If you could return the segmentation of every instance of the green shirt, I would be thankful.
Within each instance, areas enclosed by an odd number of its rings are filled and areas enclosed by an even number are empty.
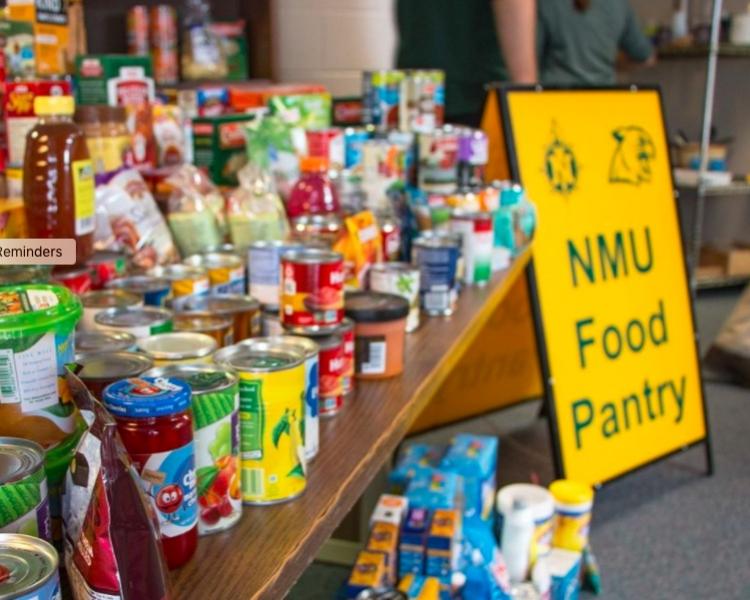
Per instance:
[[[434,68],[444,70],[446,75],[446,115],[449,121],[452,116],[480,114],[485,96],[484,85],[488,82],[506,79],[501,59],[500,49],[497,37],[492,0],[397,0],[396,14],[398,26],[399,40],[396,63],[397,68]]]
[[[600,86],[615,84],[615,60],[620,49],[634,61],[641,62],[649,58],[653,50],[651,44],[642,32],[628,0],[592,0],[589,9],[581,13],[575,9],[572,0],[538,0],[538,15],[537,36],[541,83],[545,85],[577,85]]]

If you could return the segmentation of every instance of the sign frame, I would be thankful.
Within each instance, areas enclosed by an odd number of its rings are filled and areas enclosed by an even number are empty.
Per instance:
[[[671,156],[667,155],[675,214],[678,227],[678,236],[686,286],[697,367],[698,387],[701,395],[704,429],[704,437],[666,452],[634,466],[611,477],[595,483],[597,487],[616,480],[701,444],[705,447],[706,475],[711,476],[714,472],[714,464],[710,425],[704,382],[700,365],[699,335],[696,324],[694,294],[690,284],[689,270],[685,250],[682,219],[678,206],[679,193],[675,185]],[[638,93],[644,91],[655,92],[658,98],[664,140],[669,140],[663,96],[659,85],[579,86],[553,86],[502,84],[490,88],[487,94],[497,93],[502,133],[511,179],[522,184],[519,163],[510,111],[509,95],[519,92],[536,92],[553,91],[557,92],[618,91]],[[555,403],[555,383],[551,371],[533,253],[526,269],[539,364],[544,392],[544,406],[547,418],[553,457],[553,465],[557,478],[565,478],[566,472]]]

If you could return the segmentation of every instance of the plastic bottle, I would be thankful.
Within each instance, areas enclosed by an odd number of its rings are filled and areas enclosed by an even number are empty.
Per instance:
[[[511,583],[519,583],[524,581],[527,576],[529,565],[530,549],[535,526],[532,509],[523,500],[515,499],[510,512],[504,515],[502,538],[502,553],[506,563]]]
[[[301,174],[300,178],[293,187],[287,202],[287,212],[290,219],[300,216],[314,214],[327,214],[334,213],[339,214],[341,210],[338,195],[327,174],[328,160],[322,157],[305,157],[300,162]]]

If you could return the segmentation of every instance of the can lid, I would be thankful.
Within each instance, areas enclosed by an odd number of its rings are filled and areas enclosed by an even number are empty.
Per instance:
[[[328,350],[332,348],[339,347],[343,344],[343,340],[341,336],[336,334],[328,334],[322,335],[318,334],[317,333],[318,337],[314,337],[314,342],[319,346],[320,350]],[[313,333],[308,335],[314,336],[317,334]],[[301,335],[306,335],[304,334],[298,334]]]
[[[330,214],[321,214],[301,215],[292,219],[292,226],[295,228],[303,228],[309,226],[313,226],[317,228],[326,229],[330,231],[338,231],[342,225],[342,219],[337,215],[332,213]]]
[[[100,353],[82,353],[76,355],[76,362],[82,366],[78,374],[81,379],[88,380],[114,380],[137,376],[153,367],[153,361],[146,355],[133,352],[104,352]]]
[[[108,326],[123,327],[140,326],[163,322],[172,318],[172,312],[168,310],[150,306],[142,307],[109,308],[97,313],[94,318],[95,323]]]
[[[235,254],[215,252],[193,255],[186,258],[183,262],[184,265],[195,267],[213,268],[226,267],[240,267],[243,263],[241,258]]]
[[[272,343],[276,342],[283,346],[289,346],[304,354],[306,358],[317,355],[319,351],[320,347],[317,341],[301,335],[283,335],[274,337],[268,338]]]
[[[551,483],[549,487],[550,492],[558,502],[565,504],[581,504],[593,502],[594,493],[592,487],[586,484],[573,480],[561,479]]]
[[[345,295],[345,314],[356,322],[383,322],[392,321],[404,318],[408,315],[410,307],[408,300],[398,295],[376,292],[352,292]]]
[[[200,333],[180,331],[178,332],[160,333],[138,340],[138,349],[156,360],[178,360],[194,358],[196,359],[208,356],[217,349],[217,341],[210,336]]]
[[[178,379],[145,377],[120,380],[106,387],[103,393],[103,400],[109,410],[116,415],[137,418],[144,418],[164,416],[169,415],[187,410],[190,405],[191,391],[187,383]]]
[[[155,277],[147,275],[136,276],[120,278],[107,282],[105,287],[109,289],[115,288],[124,289],[128,291],[139,293],[145,293],[167,289],[171,287],[171,283],[168,279],[161,277]]]
[[[134,335],[124,331],[97,330],[95,331],[76,331],[75,336],[75,348],[77,352],[86,353],[104,351],[114,351],[127,350],[135,345],[136,339]]]
[[[354,328],[354,321],[348,317],[344,317],[339,325],[335,328],[335,333],[342,335],[346,333],[352,332]]]
[[[56,325],[65,324],[72,330],[82,313],[82,307],[78,298],[68,289],[62,286],[46,284],[26,284],[0,287],[0,340],[4,339],[26,337],[48,333]]]
[[[33,473],[44,464],[45,451],[42,446],[30,440],[10,437],[0,437],[0,485],[8,484],[19,481]]]
[[[186,304],[187,308],[202,310],[224,315],[232,315],[238,312],[260,309],[260,303],[253,296],[232,294],[217,294],[206,297],[196,298],[192,298]]]
[[[299,242],[278,240],[256,240],[250,244],[249,248],[252,249],[279,248],[277,249],[290,250],[304,247],[303,244]]]
[[[59,562],[58,556],[54,547],[44,540],[23,534],[5,533],[0,533],[0,569],[10,575],[0,582],[0,599],[6,599],[28,597],[43,583],[56,576]]]
[[[371,266],[371,271],[381,272],[385,273],[389,272],[396,273],[409,273],[416,276],[419,274],[419,269],[410,263],[402,262],[384,262],[380,263],[376,263]]]
[[[302,364],[306,358],[303,352],[286,344],[279,343],[277,338],[252,338],[243,341],[238,344],[221,349],[213,357],[214,362],[222,367],[238,371],[244,371],[260,373],[278,371],[292,368]]]
[[[87,292],[81,296],[81,302],[85,308],[101,308],[120,307],[137,306],[143,302],[143,296],[124,289],[112,289],[110,290],[100,290]]]
[[[292,250],[283,254],[282,259],[289,262],[305,264],[323,264],[339,262],[343,261],[343,254],[329,250],[317,248],[308,248],[306,247],[299,250]]]
[[[183,264],[171,264],[173,265],[158,266],[153,268],[149,273],[153,277],[166,279],[172,281],[182,279],[208,279],[208,273],[206,269],[202,267]]]
[[[173,325],[175,330],[180,331],[192,331],[196,332],[211,331],[217,331],[229,328],[232,324],[232,320],[228,317],[206,311],[182,311],[175,314],[173,318]]]

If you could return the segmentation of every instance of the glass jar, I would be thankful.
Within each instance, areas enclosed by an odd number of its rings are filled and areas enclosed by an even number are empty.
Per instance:
[[[93,165],[96,173],[100,173],[105,172],[104,161],[104,134],[100,117],[100,111],[101,105],[83,105],[76,107],[74,115],[74,121],[82,130],[86,138],[86,142]]]
[[[106,171],[112,171],[121,168],[128,161],[131,150],[131,136],[127,124],[127,112],[124,106],[104,106],[101,112],[101,128],[103,135],[104,154],[105,158],[104,163]]]
[[[300,162],[301,176],[292,189],[287,204],[287,212],[290,220],[303,215],[334,213],[338,214],[341,210],[337,190],[332,184],[327,174],[328,160],[322,157],[305,157]]]
[[[143,488],[150,500],[159,521],[162,545],[169,568],[176,568],[186,563],[195,552],[198,538],[197,527],[198,514],[192,420],[190,409],[191,391],[186,383],[173,379],[144,377],[118,381],[108,386],[103,393],[105,404],[116,419],[119,433],[140,475]]]

